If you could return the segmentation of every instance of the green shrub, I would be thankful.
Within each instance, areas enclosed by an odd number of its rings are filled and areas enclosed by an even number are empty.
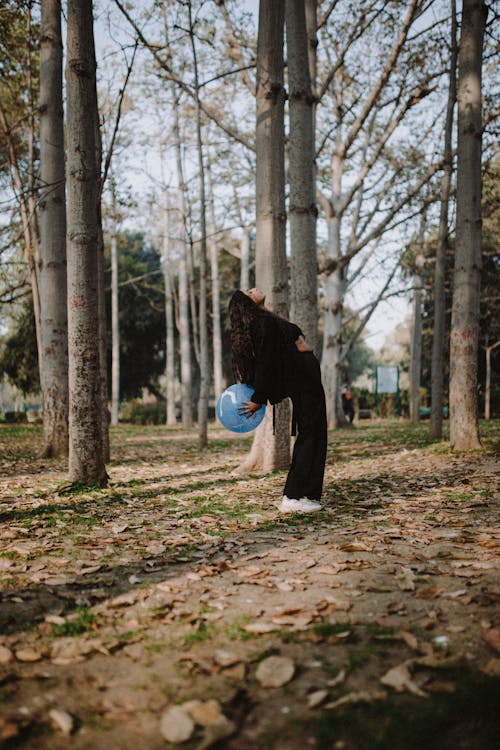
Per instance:
[[[122,409],[120,413],[120,421],[129,422],[133,424],[150,425],[164,424],[166,418],[165,409],[165,403],[159,402],[157,403],[133,403],[129,404]]]

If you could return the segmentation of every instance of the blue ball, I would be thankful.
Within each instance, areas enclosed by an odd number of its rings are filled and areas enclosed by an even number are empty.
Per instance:
[[[250,417],[240,414],[239,410],[243,405],[243,403],[251,400],[254,389],[245,384],[238,383],[229,387],[222,393],[217,402],[216,411],[217,418],[224,427],[229,430],[238,433],[247,433],[257,428],[264,418],[265,412],[265,404]]]

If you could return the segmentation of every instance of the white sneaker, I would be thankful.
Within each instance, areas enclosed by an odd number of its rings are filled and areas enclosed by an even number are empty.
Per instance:
[[[284,496],[278,508],[279,511],[283,513],[293,513],[291,512],[306,513],[313,512],[321,510],[322,506],[319,502],[305,498],[299,500],[286,497],[288,496]]]

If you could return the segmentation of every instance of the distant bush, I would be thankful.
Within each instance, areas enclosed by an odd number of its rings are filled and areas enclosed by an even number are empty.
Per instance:
[[[6,423],[14,424],[15,423],[19,424],[20,423],[27,423],[27,416],[25,412],[19,411],[8,411],[4,413],[4,419]]]
[[[150,403],[146,404],[140,403],[132,403],[122,408],[120,415],[120,421],[135,424],[148,425],[156,425],[165,423],[166,418],[165,403],[161,402],[157,403]]]

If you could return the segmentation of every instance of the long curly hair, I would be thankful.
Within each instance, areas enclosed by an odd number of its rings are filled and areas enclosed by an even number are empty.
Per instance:
[[[229,314],[233,373],[239,382],[253,385],[255,373],[255,355],[251,332],[252,325],[260,316],[261,311],[249,296],[238,290],[231,297],[228,308]]]

